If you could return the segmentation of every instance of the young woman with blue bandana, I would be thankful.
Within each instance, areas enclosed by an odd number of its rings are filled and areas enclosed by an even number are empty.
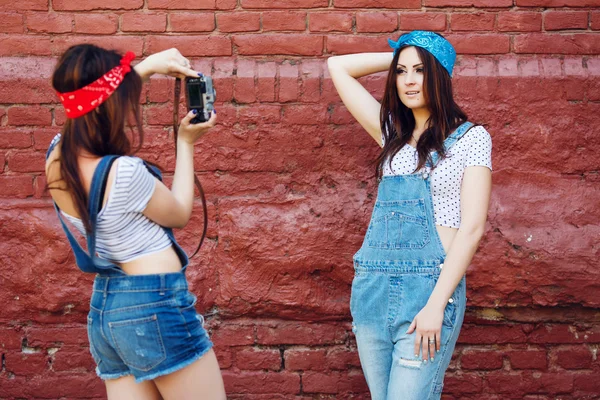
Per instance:
[[[328,61],[330,75],[343,102],[352,115],[383,149],[377,160],[378,195],[362,247],[354,256],[355,276],[352,285],[350,307],[361,363],[373,400],[411,400],[440,399],[444,374],[449,364],[462,325],[466,302],[465,274],[483,234],[491,191],[491,138],[486,130],[467,121],[467,116],[454,101],[451,80],[456,54],[451,44],[439,34],[425,31],[414,31],[400,37],[397,42],[389,41],[394,53],[368,53],[331,57]],[[356,80],[360,77],[388,70],[384,98],[379,102]]]

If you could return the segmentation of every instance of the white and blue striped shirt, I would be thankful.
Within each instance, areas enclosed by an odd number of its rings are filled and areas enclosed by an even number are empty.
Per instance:
[[[147,169],[140,158],[123,156],[116,160],[116,175],[106,203],[98,215],[96,234],[96,248],[99,256],[112,262],[125,263],[145,255],[162,251],[173,244],[162,227],[142,214],[153,194],[157,180]],[[85,235],[85,229],[82,221],[61,211],[64,216],[74,225],[81,234]]]

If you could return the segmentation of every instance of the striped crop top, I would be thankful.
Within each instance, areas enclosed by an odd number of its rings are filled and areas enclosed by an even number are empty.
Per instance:
[[[109,193],[107,202],[98,214],[96,233],[96,248],[99,256],[112,262],[124,263],[134,260],[139,257],[164,250],[173,244],[162,227],[142,214],[153,194],[156,184],[156,179],[147,169],[142,160],[136,157],[122,156],[116,160],[116,174],[114,182]],[[61,210],[62,214],[71,222],[80,233],[85,236],[85,228],[81,220],[65,213]]]

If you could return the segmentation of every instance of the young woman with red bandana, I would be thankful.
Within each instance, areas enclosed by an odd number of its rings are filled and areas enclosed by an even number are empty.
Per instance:
[[[52,78],[52,84],[65,108],[67,118],[61,133],[53,140],[47,156],[46,171],[49,190],[81,271],[96,273],[87,321],[91,353],[97,365],[96,372],[105,382],[108,399],[225,399],[224,386],[212,344],[203,326],[203,317],[195,312],[195,295],[189,292],[185,275],[188,259],[174,238],[170,228],[185,226],[190,219],[194,196],[194,145],[216,122],[216,112],[206,123],[192,124],[195,113],[190,111],[182,120],[178,131],[176,164],[171,189],[163,184],[159,172],[134,154],[143,142],[143,124],[140,106],[142,82],[157,73],[177,77],[198,76],[187,59],[174,49],[151,55],[134,67],[130,65],[135,55],[127,52],[126,56],[91,45],[78,45],[68,49],[59,60]],[[87,238],[87,252],[81,248],[65,224],[67,220]],[[127,130],[128,117],[133,120],[135,129]]]

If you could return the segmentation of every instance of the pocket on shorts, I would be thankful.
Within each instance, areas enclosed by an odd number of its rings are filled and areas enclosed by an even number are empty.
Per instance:
[[[372,219],[368,228],[366,240],[370,248],[390,249],[421,249],[430,242],[430,235],[425,212],[425,204],[424,199],[414,199],[412,200],[384,201],[377,202],[374,207]]]
[[[112,338],[115,344],[116,350],[124,363],[130,367],[143,371],[149,371],[166,359],[166,353],[161,334],[157,316],[156,314],[148,317],[112,322],[108,323]]]

